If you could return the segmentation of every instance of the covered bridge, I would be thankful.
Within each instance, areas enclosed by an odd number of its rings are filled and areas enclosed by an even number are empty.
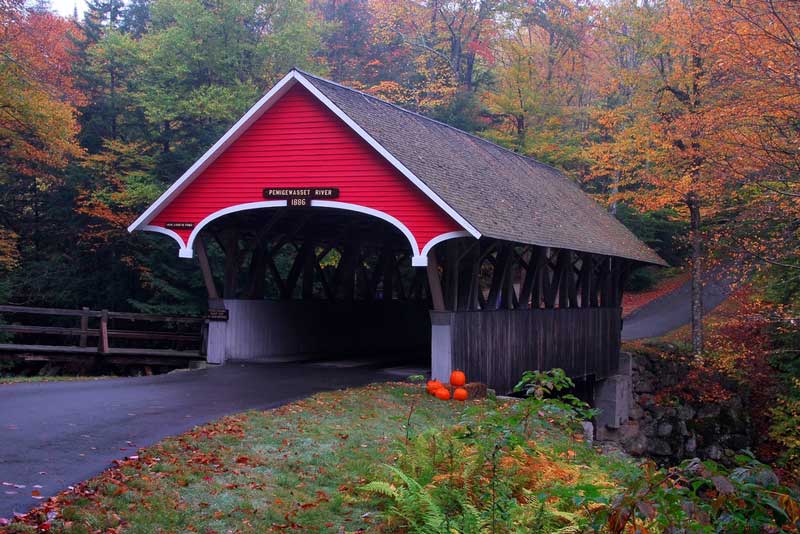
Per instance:
[[[181,258],[198,258],[209,296],[208,361],[267,360],[342,355],[431,354],[433,376],[445,379],[452,368],[463,368],[471,379],[483,381],[503,391],[511,388],[524,370],[563,367],[571,376],[605,378],[616,369],[620,343],[622,286],[627,275],[637,266],[664,262],[559,171],[455,128],[327,80],[293,69],[128,228],[162,233],[177,241]],[[206,252],[212,241],[225,254],[216,271]]]

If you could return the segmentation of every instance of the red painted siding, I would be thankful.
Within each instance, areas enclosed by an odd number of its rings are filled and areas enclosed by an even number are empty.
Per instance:
[[[263,201],[262,189],[269,186],[332,186],[340,189],[339,201],[368,207],[390,214],[407,226],[414,235],[421,250],[429,240],[440,234],[462,229],[457,223],[303,87],[298,84],[292,88],[245,132],[177,197],[148,224],[162,227],[168,222],[189,222],[197,224],[207,216],[221,209],[245,203]],[[175,230],[186,242],[192,230]]]

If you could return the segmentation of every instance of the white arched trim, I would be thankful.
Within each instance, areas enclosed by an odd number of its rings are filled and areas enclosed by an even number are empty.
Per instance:
[[[426,259],[425,263],[418,266],[427,265],[427,258],[429,253],[433,248],[433,247],[442,242],[447,240],[466,237],[473,237],[468,231],[460,230],[462,231],[454,231],[441,234],[433,238],[423,248],[420,255]],[[412,262],[412,265],[417,266],[417,265]]]
[[[420,265],[427,265],[427,258],[421,255],[417,240],[409,228],[396,218],[384,212],[371,208],[360,205],[349,203],[335,201],[319,200],[311,200],[311,207],[323,207],[353,211],[379,218],[394,226],[402,232],[408,241],[411,247],[413,255],[412,260],[412,265],[415,265],[419,258],[424,258],[426,262]]]
[[[232,206],[219,210],[207,216],[194,227],[185,245],[180,236],[173,231],[154,226],[145,228],[169,235],[178,241],[181,246],[179,253],[180,258],[191,258],[193,254],[193,245],[200,231],[211,222],[223,216],[242,211],[265,208],[287,207],[287,200],[272,200],[248,203]],[[319,200],[311,200],[311,207],[317,207],[347,210],[361,213],[384,220],[401,231],[408,241],[411,247],[413,255],[412,260],[412,265],[419,266],[427,266],[427,256],[421,254],[416,238],[407,226],[396,218],[384,212],[371,208],[355,204],[335,201]],[[462,233],[469,235],[466,231]]]
[[[195,226],[190,235],[186,246],[180,250],[179,255],[182,258],[191,258],[193,255],[193,246],[199,232],[207,225],[211,222],[226,215],[242,211],[264,208],[283,207],[287,205],[287,200],[271,200],[265,201],[253,202],[231,206],[217,211],[207,216]]]
[[[179,245],[182,250],[186,246],[181,236],[172,230],[158,226],[152,225],[147,225],[143,227],[142,226],[142,230],[154,232],[163,234],[168,236],[175,240]]]

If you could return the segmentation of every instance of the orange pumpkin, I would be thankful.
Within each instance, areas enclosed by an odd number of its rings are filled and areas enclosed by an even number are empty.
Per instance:
[[[426,388],[428,393],[432,395],[434,395],[437,389],[441,388],[442,386],[441,382],[437,380],[429,380],[427,383]]]
[[[450,393],[448,389],[444,387],[440,387],[440,388],[436,390],[435,395],[438,399],[443,400],[449,400],[450,398]]]
[[[450,376],[450,382],[453,386],[460,387],[465,385],[466,381],[466,377],[464,372],[459,370],[454,370]]]
[[[466,389],[459,387],[454,390],[453,397],[454,399],[459,401],[463,401],[467,400],[468,397],[468,393]]]

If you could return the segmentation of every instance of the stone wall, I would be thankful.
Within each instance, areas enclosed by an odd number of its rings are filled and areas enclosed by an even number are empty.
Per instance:
[[[741,395],[714,402],[707,399],[698,391],[696,395],[674,395],[673,390],[686,391],[682,387],[691,369],[687,364],[666,354],[637,354],[632,354],[632,383],[633,401],[628,422],[617,429],[597,428],[598,441],[614,441],[630,454],[651,457],[660,463],[667,464],[694,457],[707,458],[725,463],[740,449],[751,447],[753,441],[752,430],[746,408],[746,399]]]

